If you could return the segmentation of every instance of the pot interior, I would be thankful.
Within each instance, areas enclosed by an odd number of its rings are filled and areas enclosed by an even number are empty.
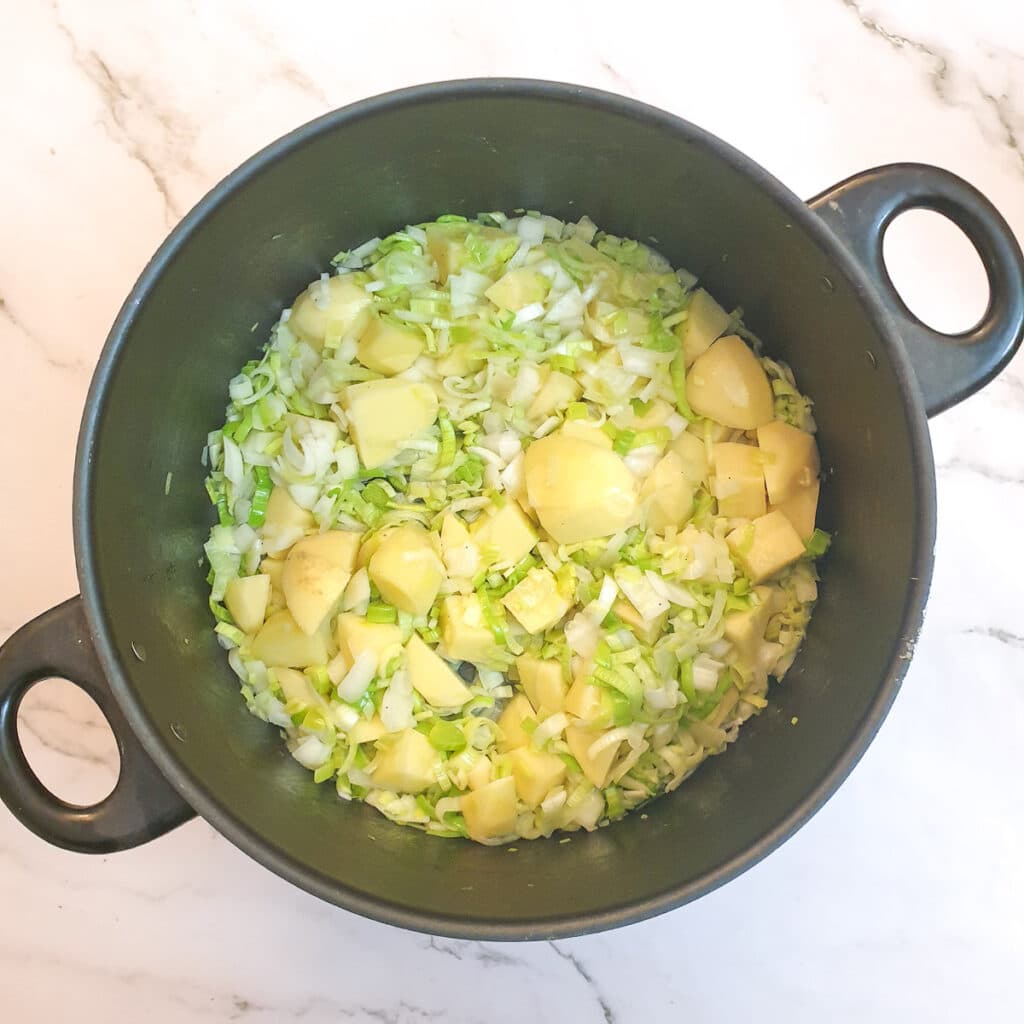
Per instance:
[[[929,571],[916,555],[919,521],[930,525],[932,512],[919,414],[908,412],[896,368],[867,303],[788,193],[728,149],[678,121],[623,101],[566,88],[478,86],[414,92],[327,117],[257,158],[207,200],[161,252],[123,316],[101,369],[81,461],[78,544],[87,596],[119,666],[114,683],[154,756],[203,814],[262,861],[320,895],[361,912],[400,924],[479,938],[568,934],[632,920],[701,893],[779,841],[843,775],[895,690],[894,659],[901,653],[912,577]],[[606,230],[653,242],[675,265],[690,268],[726,307],[738,304],[771,353],[789,362],[815,405],[824,464],[833,472],[823,487],[821,523],[836,535],[807,642],[791,673],[724,756],[711,759],[674,794],[595,834],[519,843],[515,851],[433,839],[389,823],[369,807],[344,803],[291,760],[274,729],[249,716],[212,631],[201,551],[212,517],[199,458],[207,431],[222,422],[227,380],[260,346],[277,314],[338,250],[438,214],[533,208],[568,219],[587,213]],[[146,650],[144,663],[132,655],[131,642]]]

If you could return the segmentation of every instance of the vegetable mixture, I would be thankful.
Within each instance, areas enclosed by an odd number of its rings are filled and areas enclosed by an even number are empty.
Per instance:
[[[208,436],[208,489],[219,516],[206,545],[217,633],[251,712],[281,729],[292,756],[345,799],[363,799],[395,822],[491,844],[604,825],[679,784],[708,756],[722,751],[748,717],[765,707],[769,676],[781,679],[795,657],[817,595],[815,565],[830,539],[815,527],[819,466],[811,408],[789,371],[686,273],[641,243],[600,232],[587,217],[570,225],[549,216],[492,214],[472,220],[448,215],[340,253],[274,325],[264,354],[231,379],[226,425]]]

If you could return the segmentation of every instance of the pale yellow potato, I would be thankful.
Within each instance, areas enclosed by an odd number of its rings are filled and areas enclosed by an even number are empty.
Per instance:
[[[402,326],[380,318],[373,318],[357,342],[357,359],[362,365],[373,371],[390,376],[400,373],[409,368],[424,350],[426,340],[418,330]]]
[[[759,647],[763,640],[768,622],[776,608],[775,600],[779,588],[768,586],[757,586],[754,591],[759,603],[748,610],[730,612],[724,616],[724,638],[732,643],[737,660],[744,666],[752,666],[757,660]]]
[[[765,371],[751,349],[737,335],[729,335],[714,342],[708,350],[698,357],[687,374],[685,387],[687,400],[694,412],[734,429],[751,430],[769,422],[773,417],[773,396]]]
[[[414,632],[406,644],[407,664],[411,685],[428,703],[437,707],[460,707],[472,698],[471,691],[446,662]]]
[[[517,693],[508,703],[497,720],[498,725],[502,733],[502,737],[497,744],[498,752],[506,752],[515,748],[530,745],[530,735],[523,727],[523,721],[530,721],[537,722],[536,714],[532,705],[527,697],[521,693]]]
[[[441,605],[440,618],[441,642],[447,657],[453,660],[487,664],[500,654],[492,633],[485,620],[479,598],[474,594],[464,595],[452,595],[445,597]]]
[[[266,664],[294,668],[302,668],[318,665],[325,665],[331,658],[330,638],[326,619],[311,636],[302,631],[289,611],[285,609],[269,616],[253,640],[251,647],[252,657]]]
[[[436,359],[435,368],[442,377],[453,376],[462,377],[478,371],[485,364],[485,356],[469,342],[461,342],[454,345],[443,355]]]
[[[530,503],[536,511],[541,524],[556,542],[569,544],[614,534],[634,522],[637,516],[638,496],[635,478],[618,455],[578,439],[555,434],[533,442],[526,451],[524,465],[527,492]]]
[[[773,511],[755,519],[749,524],[735,530],[727,536],[726,541],[753,583],[758,583],[776,574],[803,555],[805,551],[805,545],[787,517],[781,511]]]
[[[630,408],[613,418],[613,422],[618,426],[640,432],[654,429],[664,426],[675,410],[668,403],[661,399],[653,399],[646,411],[638,414]]]
[[[297,542],[287,554],[281,576],[281,586],[287,606],[299,627],[308,635],[313,634],[330,615],[341,597],[353,571],[360,541],[360,533],[333,530],[326,533],[307,537]]]
[[[516,789],[514,779],[509,775],[484,785],[461,798],[461,809],[469,836],[476,841],[498,840],[515,832],[516,815]]]
[[[224,602],[235,623],[244,633],[251,634],[256,632],[263,624],[271,594],[272,586],[270,577],[264,573],[252,576],[241,577],[230,580],[226,586]]]
[[[467,259],[466,254],[465,241],[470,233],[492,243],[502,239],[512,240],[512,236],[496,228],[463,223],[433,224],[424,228],[427,238],[427,250],[434,262],[437,269],[439,282],[444,285],[450,275],[457,274],[463,269]]]
[[[585,777],[598,789],[604,788],[621,744],[612,744],[606,747],[595,756],[591,756],[590,747],[605,734],[608,730],[587,728],[581,725],[573,724],[566,728],[566,741],[572,755],[579,763]]]
[[[782,421],[775,420],[758,428],[757,433],[758,444],[764,455],[764,475],[769,501],[776,506],[790,499],[799,491],[809,487],[817,480],[820,467],[818,451],[814,436]]]
[[[549,282],[541,273],[526,267],[508,271],[485,291],[484,295],[498,308],[510,311],[517,311],[526,306],[543,301],[549,289]]]
[[[259,532],[263,542],[263,552],[268,555],[275,555],[284,551],[314,527],[314,518],[311,512],[296,503],[285,486],[275,486],[269,497],[263,523],[260,528]]]
[[[605,693],[601,688],[587,681],[586,674],[579,674],[566,694],[564,701],[564,711],[577,717],[585,723],[590,723],[603,720],[606,714]]]
[[[370,578],[377,587],[383,599],[397,608],[416,616],[426,615],[435,599],[444,576],[442,563],[434,547],[432,536],[419,524],[407,523],[384,534],[367,567]]]
[[[355,744],[374,742],[387,733],[387,729],[378,714],[369,719],[361,719],[350,729],[346,735],[349,742]]]
[[[542,633],[565,615],[573,603],[559,592],[554,575],[545,567],[530,569],[526,576],[502,598],[502,604],[519,622],[528,633],[535,634]]]
[[[646,521],[649,529],[661,534],[669,527],[679,527],[690,515],[693,508],[694,486],[687,475],[684,462],[675,451],[667,451],[641,485],[640,500],[646,510]]]
[[[663,631],[669,615],[669,609],[650,620],[644,620],[634,606],[625,597],[617,599],[612,608],[613,612],[631,631],[642,642],[650,644],[654,643]]]
[[[553,436],[560,436],[565,438],[579,440],[611,452],[613,443],[610,437],[599,427],[585,419],[566,420],[562,426]]]
[[[818,480],[814,480],[810,485],[795,492],[785,501],[771,508],[772,511],[777,510],[783,513],[789,520],[800,537],[806,543],[814,532],[817,508],[819,498],[820,484]]]
[[[335,639],[340,652],[346,656],[350,667],[364,651],[369,651],[374,655],[378,669],[401,651],[402,631],[399,626],[389,623],[371,623],[361,616],[351,613],[343,613],[338,616],[335,629]]]
[[[339,341],[345,337],[358,337],[369,321],[372,298],[362,286],[347,276],[333,276],[325,282],[316,281],[295,300],[287,326],[292,332],[318,350],[322,349],[326,340],[334,338]]]
[[[527,410],[527,416],[532,419],[543,419],[557,412],[563,411],[568,404],[576,400],[581,395],[582,387],[574,378],[559,371],[552,371],[542,385]]]
[[[304,705],[323,709],[327,709],[327,702],[316,690],[307,676],[298,670],[276,665],[273,669],[277,681],[280,685],[286,703],[292,701]]]
[[[449,576],[472,579],[480,568],[480,553],[466,525],[456,514],[448,512],[442,518],[440,537],[442,559]]]
[[[520,682],[531,703],[538,713],[555,713],[563,710],[567,688],[560,663],[556,660],[543,660],[531,654],[524,654],[517,657],[516,662]]]
[[[668,451],[674,453],[680,458],[683,468],[683,473],[695,488],[707,481],[709,472],[709,462],[707,448],[703,438],[690,431],[685,431],[668,444]]]
[[[493,509],[483,514],[470,526],[469,531],[473,542],[481,552],[486,564],[503,567],[516,565],[533,549],[539,538],[532,524],[518,504],[507,501],[499,508]]]
[[[712,483],[712,494],[717,498],[719,515],[729,518],[755,518],[764,514],[766,510],[765,483],[762,457],[759,449],[755,446],[732,442],[722,442],[714,446],[714,477]]]
[[[480,789],[488,784],[492,781],[493,767],[492,763],[488,756],[484,755],[474,764],[467,775],[467,781],[469,789],[473,791]]]
[[[701,355],[720,337],[729,326],[730,316],[704,289],[696,289],[687,308],[687,318],[675,327],[674,332],[682,342],[685,364],[688,368]]]
[[[558,786],[564,781],[567,769],[561,758],[554,754],[525,747],[521,747],[511,752],[509,761],[517,795],[528,806],[535,807],[541,803],[552,789]]]
[[[435,781],[435,767],[438,763],[438,755],[426,737],[414,729],[404,729],[394,742],[378,752],[371,777],[374,787],[401,793],[418,794],[430,787]]]
[[[348,418],[350,431],[362,463],[367,468],[376,467],[397,456],[403,444],[422,435],[437,420],[438,398],[429,384],[398,379],[380,379],[349,385],[341,397],[341,404]]]

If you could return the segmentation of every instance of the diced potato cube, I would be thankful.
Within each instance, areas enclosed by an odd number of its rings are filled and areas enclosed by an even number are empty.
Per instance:
[[[489,783],[461,797],[461,809],[469,836],[476,841],[494,840],[510,836],[515,832],[516,814],[516,789],[514,780],[510,775]]]
[[[485,240],[492,245],[503,239],[511,240],[512,236],[493,227],[464,223],[430,224],[424,228],[427,237],[427,250],[437,267],[439,283],[446,284],[448,277],[461,271],[467,260],[465,240],[471,234]]]
[[[509,760],[517,794],[524,803],[531,807],[537,807],[552,790],[564,781],[567,768],[561,758],[554,754],[525,747],[512,751]]]
[[[619,598],[612,607],[613,612],[631,631],[642,642],[650,644],[655,642],[664,630],[669,614],[669,609],[650,620],[644,620],[632,604],[624,598]]]
[[[456,514],[448,512],[443,516],[440,535],[442,558],[449,576],[473,579],[480,567],[480,552],[464,522]]]
[[[439,707],[460,707],[472,697],[471,692],[461,679],[441,657],[414,633],[406,644],[407,663],[411,684],[429,704]]]
[[[560,429],[553,435],[585,442],[608,451],[612,451],[613,443],[610,437],[599,427],[585,419],[566,420]]]
[[[380,750],[374,762],[375,768],[371,775],[373,787],[402,793],[419,794],[435,783],[435,767],[438,762],[438,755],[425,735],[413,729],[406,729],[399,733],[395,742]]]
[[[287,326],[292,332],[318,350],[322,348],[327,337],[336,336],[339,340],[344,337],[357,337],[369,322],[372,299],[363,287],[346,276],[335,276],[324,282],[316,281],[295,300]]]
[[[517,504],[507,502],[499,508],[480,516],[470,527],[471,537],[489,565],[514,566],[532,550],[539,538],[528,518]]]
[[[515,661],[521,683],[531,703],[538,713],[555,713],[563,710],[567,687],[563,676],[561,664],[555,660],[542,660],[530,654],[522,654]]]
[[[747,610],[730,612],[724,616],[724,638],[731,642],[738,662],[745,666],[752,666],[758,659],[758,648],[764,639],[764,635],[769,619],[776,609],[776,597],[779,588],[767,586],[760,586],[753,589],[759,603]]]
[[[644,481],[640,493],[640,498],[646,509],[646,519],[649,529],[659,533],[664,532],[666,528],[680,526],[692,513],[694,487],[685,472],[683,460],[674,451],[668,451],[658,462]]]
[[[478,371],[485,364],[485,357],[482,352],[474,348],[471,342],[461,342],[451,346],[445,354],[437,357],[435,365],[437,371],[442,377],[453,376],[462,377]]]
[[[314,518],[311,512],[296,503],[285,486],[275,486],[268,500],[264,521],[260,529],[264,554],[273,555],[284,551],[297,541],[314,526]]]
[[[614,422],[618,425],[638,432],[655,429],[664,425],[674,412],[673,408],[662,399],[653,399],[645,411],[638,413],[630,409],[619,417],[614,417]]]
[[[304,673],[292,668],[276,666],[273,669],[274,675],[281,688],[285,703],[293,701],[306,706],[324,709],[327,705],[326,701],[316,690],[309,679]]]
[[[371,370],[390,376],[400,373],[409,368],[421,354],[425,346],[425,339],[420,332],[412,328],[401,326],[383,319],[376,318],[371,320],[358,342],[357,359],[364,366]]]
[[[765,456],[763,469],[769,500],[773,505],[779,505],[794,496],[798,491],[810,487],[817,479],[820,467],[818,451],[814,436],[779,420],[775,420],[758,428],[757,433],[758,444]]]
[[[400,609],[416,616],[426,615],[438,593],[443,577],[443,568],[430,534],[419,524],[408,523],[385,533],[368,564],[369,576],[387,602]]]
[[[638,500],[636,481],[622,459],[615,453],[561,434],[554,434],[533,442],[525,452],[524,467],[528,498],[544,528],[557,543],[571,544],[613,534],[625,528],[636,520]]]
[[[772,508],[784,514],[789,520],[800,537],[806,543],[814,532],[820,485],[816,479],[810,485],[795,492],[785,501]]]
[[[506,752],[515,748],[530,745],[530,735],[523,727],[524,721],[537,722],[536,713],[528,698],[523,694],[516,694],[505,707],[497,721],[503,737],[497,743],[498,752]]]
[[[711,346],[729,326],[730,316],[704,289],[697,289],[693,294],[687,309],[687,318],[675,328],[676,335],[682,342],[685,364],[688,367]]]
[[[735,429],[750,430],[772,421],[774,407],[772,391],[764,370],[751,349],[737,335],[729,335],[713,343],[707,351],[697,358],[686,377],[686,397],[694,412]]]
[[[564,700],[564,710],[587,723],[603,720],[606,714],[605,690],[587,681],[586,674],[581,674],[575,679]]]
[[[676,454],[681,460],[684,474],[695,488],[707,480],[709,471],[709,464],[707,447],[702,437],[690,431],[684,431],[669,444],[668,450]]]
[[[333,530],[326,533],[307,537],[297,542],[288,553],[281,576],[282,589],[288,608],[300,628],[308,635],[314,633],[335,608],[351,576],[359,546],[360,535],[354,532]]]
[[[271,590],[266,611],[264,617],[286,608],[281,583],[284,563],[284,559],[265,557],[260,564],[259,572],[267,576],[271,582]]]
[[[326,671],[329,679],[336,686],[340,684],[352,667],[352,661],[347,650],[339,650],[327,664]]]
[[[351,613],[343,613],[338,616],[336,626],[336,639],[339,651],[347,656],[350,667],[365,650],[373,653],[376,659],[378,670],[392,658],[400,652],[402,643],[402,631],[398,625],[387,623],[371,623],[361,616]]]
[[[508,271],[483,293],[498,308],[511,311],[516,311],[531,304],[543,302],[549,289],[549,282],[543,275],[532,269],[523,267]]]
[[[723,442],[714,446],[714,479],[712,485],[712,494],[717,498],[719,515],[730,518],[755,518],[764,514],[766,510],[765,485],[761,452],[756,446],[732,442]]]
[[[346,734],[349,742],[356,744],[374,742],[387,733],[387,729],[379,716],[375,715],[370,719],[360,719]]]
[[[569,610],[571,602],[559,592],[554,575],[546,568],[536,568],[530,570],[525,577],[502,598],[502,603],[515,617],[528,633],[538,634],[552,626]]]
[[[591,747],[606,734],[607,730],[589,728],[574,724],[566,728],[566,741],[574,758],[579,763],[585,777],[598,789],[604,788],[621,744],[609,744],[595,754],[591,754]]]
[[[381,379],[352,384],[345,389],[341,402],[349,421],[349,427],[363,465],[368,468],[376,467],[393,458],[401,449],[404,443],[419,436],[431,426],[437,418],[438,402],[436,394],[428,384],[400,379]]]
[[[581,393],[581,386],[574,378],[558,371],[553,371],[548,376],[527,410],[527,416],[532,419],[543,419],[557,412],[564,410],[567,405],[577,399]]]
[[[324,665],[331,659],[330,640],[326,619],[312,635],[304,634],[289,611],[283,610],[268,617],[252,642],[251,651],[253,657],[267,664],[295,668],[303,668],[315,665]]]
[[[805,550],[804,543],[786,516],[781,511],[774,511],[755,519],[749,524],[735,530],[726,537],[727,543],[744,568],[752,582],[758,583],[777,573],[803,555]]]
[[[245,633],[254,633],[263,625],[271,593],[272,586],[270,577],[264,573],[252,576],[240,577],[230,580],[226,587],[224,602],[235,623]]]
[[[492,781],[493,767],[492,763],[488,757],[484,755],[474,764],[467,775],[467,780],[469,788],[474,791],[480,789],[488,784]]]
[[[447,657],[452,660],[486,664],[494,660],[499,652],[493,634],[487,624],[477,594],[451,595],[443,599],[440,616],[441,640]]]

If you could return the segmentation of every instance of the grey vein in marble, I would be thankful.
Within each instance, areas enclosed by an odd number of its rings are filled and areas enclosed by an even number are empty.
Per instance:
[[[960,457],[956,457],[935,466],[937,473],[956,472],[968,473],[980,476],[994,483],[1013,485],[1024,485],[1024,477],[1011,475],[1010,473],[995,469],[978,462]]]
[[[969,635],[975,635],[994,640],[999,643],[1014,648],[1024,650],[1024,635],[1020,635],[1001,628],[976,626],[965,631]]]
[[[181,131],[172,124],[169,116],[160,112],[147,96],[137,89],[131,90],[126,81],[116,74],[105,60],[94,50],[83,48],[74,32],[62,19],[59,5],[55,1],[51,5],[54,14],[55,24],[70,46],[73,63],[93,85],[98,92],[107,116],[101,124],[111,141],[122,148],[128,156],[145,170],[164,205],[166,222],[170,227],[179,220],[183,212],[173,197],[165,173],[143,146],[129,125],[124,113],[124,108],[134,106],[152,115],[160,125],[165,135],[182,135]],[[188,170],[196,170],[187,154],[187,146],[177,146],[180,164]]]
[[[592,976],[577,957],[561,948],[553,941],[549,941],[548,944],[551,948],[560,958],[569,963],[584,982],[593,995],[602,1013],[605,1024],[615,1024],[616,1018],[609,1004],[599,990]]]
[[[951,86],[955,69],[950,59],[938,50],[918,40],[892,31],[865,12],[859,0],[840,0],[844,7],[853,13],[864,28],[896,50],[914,52],[930,64],[929,77],[931,88],[940,101],[951,106],[963,105],[952,95]],[[987,91],[974,75],[969,78],[978,96],[990,111],[998,129],[999,140],[1015,157],[1021,171],[1024,172],[1024,144],[1018,124],[1022,119],[1017,115],[1008,92],[997,94]],[[973,117],[978,120],[976,107],[966,105]],[[1015,53],[1006,55],[1016,58]],[[979,124],[983,131],[986,126]]]
[[[499,966],[520,967],[530,967],[527,961],[504,952],[499,949],[477,941],[453,940],[430,936],[426,948],[453,958],[461,962],[469,961],[487,967]]]
[[[1,294],[0,296],[0,318],[4,319],[29,342],[35,352],[50,366],[56,369],[80,372],[89,370],[91,367],[81,359],[63,359],[53,354],[40,338],[31,331],[28,327],[11,309]],[[7,632],[7,627],[0,623],[0,634]]]

